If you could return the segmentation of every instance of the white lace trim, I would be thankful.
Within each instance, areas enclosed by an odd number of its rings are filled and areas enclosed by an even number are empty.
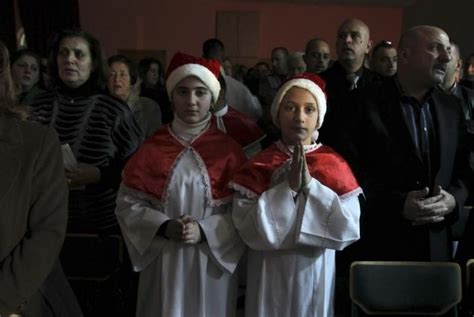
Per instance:
[[[189,148],[190,147],[187,147],[180,152],[173,163],[172,167],[171,167],[164,185],[162,196],[162,199],[163,205],[167,205],[168,203],[169,192],[170,184],[171,179],[174,174],[176,167],[178,163],[181,159],[184,154],[186,153]]]
[[[361,194],[364,194],[362,188],[360,187],[357,188],[349,192],[339,196],[340,200],[343,201],[355,196],[357,196]]]
[[[293,146],[289,146],[285,144],[280,140],[279,139],[276,143],[276,144],[279,149],[290,157],[292,157],[293,153]],[[312,152],[316,150],[322,146],[322,144],[320,143],[316,143],[316,142],[309,145],[304,145],[303,149],[305,154],[308,153]]]
[[[233,182],[230,182],[228,186],[230,187],[251,199],[254,199],[259,197],[261,195],[258,195],[258,194],[243,186]]]
[[[212,188],[210,179],[208,171],[206,166],[203,160],[199,154],[195,149],[190,146],[188,149],[192,151],[193,155],[196,160],[201,171],[201,175],[203,176],[204,180],[205,187],[206,197],[211,207],[216,207],[231,202],[233,197],[230,195],[226,197],[219,199],[214,199],[212,193]]]

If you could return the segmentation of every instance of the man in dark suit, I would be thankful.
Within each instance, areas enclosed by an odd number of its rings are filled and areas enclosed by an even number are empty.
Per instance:
[[[363,21],[356,19],[347,19],[341,23],[337,31],[336,44],[337,61],[329,68],[320,74],[327,84],[326,89],[328,97],[328,111],[325,118],[325,123],[320,132],[320,139],[324,144],[332,146],[337,151],[345,157],[348,150],[348,139],[345,133],[346,128],[353,117],[352,97],[352,92],[357,89],[363,88],[373,81],[376,75],[364,66],[365,59],[370,50],[372,43],[369,28]]]
[[[365,212],[362,220],[363,258],[370,260],[393,260],[452,261],[452,242],[450,236],[450,224],[455,220],[467,197],[467,180],[468,156],[464,141],[463,116],[462,109],[456,98],[436,88],[443,80],[451,57],[449,37],[443,30],[432,26],[416,26],[403,33],[399,43],[397,75],[360,92],[357,99],[358,118],[353,128],[355,148],[357,152],[353,166],[363,186],[366,198]]]

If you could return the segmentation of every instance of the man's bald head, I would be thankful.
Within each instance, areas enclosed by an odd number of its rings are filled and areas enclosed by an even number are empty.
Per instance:
[[[428,89],[442,83],[448,68],[448,64],[451,59],[449,37],[443,30],[434,26],[423,25],[413,27],[404,32],[400,38],[398,52],[398,74],[401,81],[410,82],[412,86],[417,86],[421,89]]]
[[[399,43],[398,47],[399,49],[410,48],[416,47],[419,43],[419,42],[424,40],[428,37],[435,35],[433,34],[443,33],[447,35],[443,30],[439,28],[434,26],[424,25],[416,26],[409,29],[402,33]]]
[[[320,73],[327,69],[329,64],[330,58],[330,50],[329,46],[327,42],[321,39],[317,38],[313,38],[307,42],[305,49],[304,57],[303,57],[307,67],[308,72],[316,73]]]
[[[370,38],[370,32],[369,28],[366,23],[359,19],[354,18],[350,18],[345,20],[340,24],[340,25],[338,29],[338,33],[343,29],[356,27],[359,28],[365,32],[366,32],[368,38]]]
[[[338,29],[336,44],[336,48],[338,60],[345,69],[349,72],[354,72],[361,68],[363,65],[366,54],[370,51],[371,44],[369,27],[362,21],[358,19],[352,18],[343,21]]]
[[[288,58],[288,76],[291,77],[295,76],[302,73],[306,71],[306,65],[304,61],[304,53],[302,52],[295,52],[291,54],[290,54]]]

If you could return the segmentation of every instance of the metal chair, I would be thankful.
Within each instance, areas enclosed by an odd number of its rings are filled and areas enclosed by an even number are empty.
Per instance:
[[[457,306],[462,298],[461,270],[459,265],[455,263],[439,262],[397,262],[375,261],[360,261],[352,263],[350,271],[350,294],[352,302],[352,316],[420,316],[457,316]]]
[[[466,316],[474,316],[474,259],[471,259],[467,261],[466,268],[466,275],[465,292],[463,302],[465,307],[464,307],[466,314]]]

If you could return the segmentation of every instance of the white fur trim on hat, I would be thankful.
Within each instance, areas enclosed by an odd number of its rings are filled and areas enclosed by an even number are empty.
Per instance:
[[[320,87],[311,80],[303,78],[295,78],[297,79],[290,80],[286,82],[280,87],[275,96],[272,103],[271,109],[271,113],[272,119],[275,125],[279,128],[278,117],[278,113],[280,105],[284,97],[289,90],[294,87],[297,87],[308,90],[314,97],[317,103],[318,111],[318,121],[316,129],[319,129],[322,125],[327,108],[327,104],[326,97],[324,93]]]
[[[168,95],[171,99],[173,90],[179,82],[185,78],[190,76],[194,76],[198,78],[208,87],[212,94],[213,99],[214,103],[218,98],[221,87],[219,82],[215,75],[206,67],[202,65],[198,64],[185,64],[176,68],[168,77],[166,81],[166,87]]]

